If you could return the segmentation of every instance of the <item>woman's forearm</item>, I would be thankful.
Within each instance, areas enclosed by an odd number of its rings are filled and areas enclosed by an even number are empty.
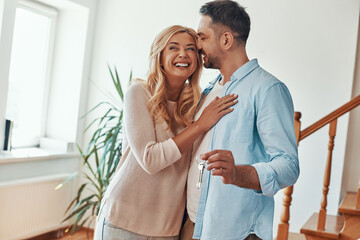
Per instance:
[[[197,138],[207,130],[199,124],[198,121],[196,121],[178,135],[172,138],[178,147],[181,153],[182,154],[191,148],[192,145]]]

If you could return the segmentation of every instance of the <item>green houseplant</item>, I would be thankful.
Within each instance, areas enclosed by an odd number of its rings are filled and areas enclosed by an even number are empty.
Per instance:
[[[84,131],[88,131],[92,126],[96,126],[91,138],[86,147],[82,149],[78,146],[82,159],[84,170],[80,173],[85,180],[78,189],[77,193],[65,212],[66,216],[63,222],[68,220],[74,218],[73,223],[66,230],[73,234],[80,230],[87,222],[89,226],[98,214],[102,197],[106,190],[112,177],[115,172],[122,155],[122,128],[123,110],[121,107],[124,97],[122,87],[116,67],[113,70],[108,66],[112,81],[116,91],[116,97],[109,93],[108,97],[112,99],[112,102],[108,101],[101,102],[91,109],[83,118],[100,107],[107,109],[103,115],[94,119],[87,127]],[[71,176],[56,188],[60,188],[64,184],[79,174],[78,172]],[[132,71],[129,78],[129,84],[132,78]]]

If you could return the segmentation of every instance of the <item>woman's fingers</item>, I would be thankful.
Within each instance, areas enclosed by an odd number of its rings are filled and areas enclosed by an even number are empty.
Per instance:
[[[221,98],[217,97],[205,108],[201,116],[198,121],[201,122],[202,126],[206,126],[203,128],[207,130],[209,129],[214,125],[225,115],[233,111],[234,109],[230,107],[234,105],[239,101],[236,100],[238,96],[239,95],[230,94]]]
[[[233,111],[235,109],[233,108],[228,108],[224,109],[219,112],[220,118],[225,115]]]
[[[218,107],[219,111],[221,111],[230,107],[234,105],[239,101],[235,100],[231,100],[233,101],[226,102]]]
[[[212,105],[217,108],[220,108],[220,111],[224,109],[237,103],[237,99],[238,95],[230,94],[221,98],[217,98],[213,100]]]

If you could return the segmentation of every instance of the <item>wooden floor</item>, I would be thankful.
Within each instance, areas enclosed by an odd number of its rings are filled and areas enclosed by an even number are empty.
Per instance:
[[[75,234],[71,236],[70,234],[66,234],[61,238],[57,238],[56,240],[92,240],[93,238],[93,231],[91,230],[88,231],[88,229],[83,229],[81,230]],[[50,240],[55,240],[55,239],[56,238],[52,239]]]

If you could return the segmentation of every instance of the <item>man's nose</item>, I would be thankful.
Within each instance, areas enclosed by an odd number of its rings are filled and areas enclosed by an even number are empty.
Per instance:
[[[199,53],[202,49],[202,48],[201,44],[199,40],[197,40],[197,47],[199,51]]]

